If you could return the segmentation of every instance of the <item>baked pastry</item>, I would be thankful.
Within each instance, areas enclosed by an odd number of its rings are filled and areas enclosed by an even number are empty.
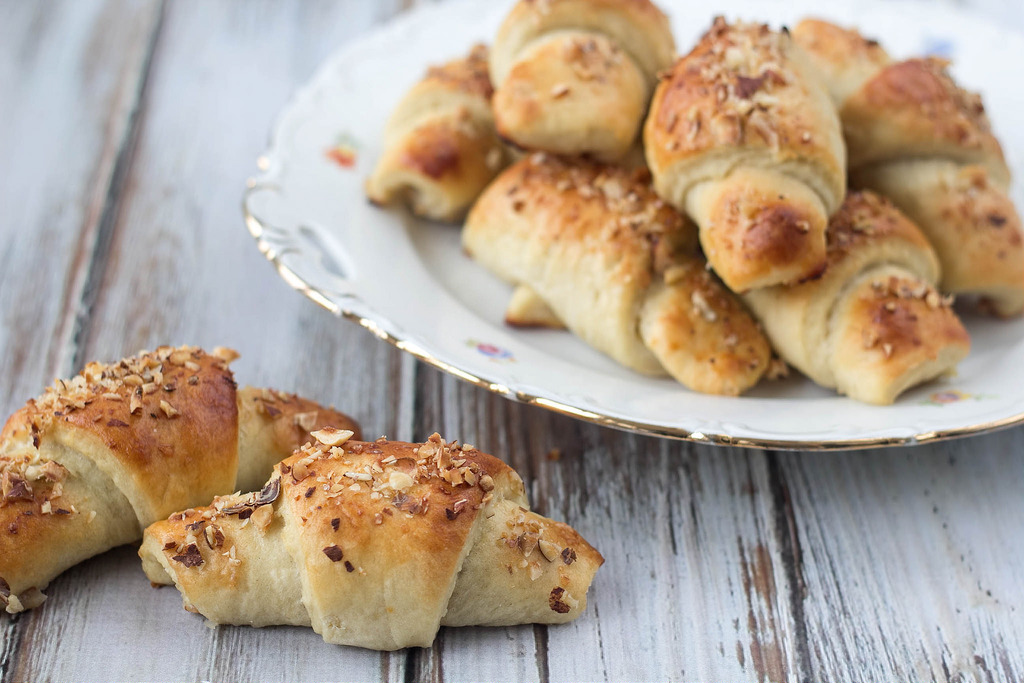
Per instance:
[[[565,325],[538,294],[529,286],[520,284],[514,288],[505,312],[505,323],[513,327],[536,328],[565,329]]]
[[[825,232],[828,216],[839,207],[846,189],[846,160],[839,121],[830,98],[818,76],[786,32],[777,32],[762,24],[729,24],[719,16],[697,45],[668,72],[657,87],[644,128],[646,156],[658,195],[691,217],[700,228],[700,240],[708,261],[729,288],[737,292],[805,279],[819,272],[825,261]]]
[[[957,294],[979,295],[989,309],[1004,317],[1024,312],[1024,246],[1021,235],[1021,220],[1007,193],[1010,175],[999,143],[993,133],[980,97],[959,87],[948,72],[946,61],[934,58],[912,59],[894,63],[877,43],[863,38],[859,33],[818,20],[804,20],[793,33],[821,71],[843,85],[834,91],[848,146],[851,184],[885,194],[922,229],[938,253],[942,269],[941,288]]]
[[[327,642],[385,650],[430,645],[440,626],[562,623],[577,617],[585,608],[587,590],[603,558],[570,527],[529,512],[522,479],[504,463],[469,446],[444,442],[436,433],[422,445],[381,440],[369,444],[351,440],[351,432],[327,428],[313,434],[317,439],[277,466],[270,481],[258,494],[217,498],[212,506],[184,511],[148,528],[140,551],[145,572],[154,584],[175,584],[182,593],[185,609],[199,613],[215,624],[312,626]]]
[[[496,134],[491,106],[492,89],[487,69],[487,47],[477,44],[466,57],[429,69],[425,77],[410,90],[395,109],[385,128],[383,153],[366,184],[367,196],[378,205],[405,201],[416,215],[436,220],[453,221],[460,219],[485,186],[505,164],[505,151]]]
[[[761,331],[739,300],[709,272],[700,254],[694,226],[654,194],[646,174],[589,162],[564,160],[538,152],[506,169],[486,190],[470,212],[462,235],[466,252],[498,276],[515,285],[526,285],[549,306],[555,318],[592,346],[640,373],[656,376],[668,374],[690,388],[701,392],[736,395],[755,384],[768,368],[771,350]]]
[[[671,65],[676,53],[668,19],[650,0],[521,0],[511,10],[498,31],[490,56],[490,74],[496,89],[493,102],[497,127],[500,135],[522,148],[571,155],[587,154],[608,162],[624,157],[635,142],[659,71]]]
[[[43,602],[42,590],[62,571],[93,555],[139,539],[145,526],[181,508],[210,501],[215,495],[259,487],[274,465],[306,440],[310,431],[330,422],[358,432],[350,417],[296,396],[264,389],[237,389],[227,363],[237,354],[220,348],[210,355],[195,347],[163,347],[108,365],[92,362],[72,380],[58,380],[54,386],[12,415],[0,433],[0,607],[13,614]]]
[[[934,287],[940,273],[937,258],[921,231],[885,199],[868,192],[851,193],[828,224],[828,263],[820,277],[794,286],[781,286],[751,291],[743,297],[761,321],[779,356],[819,384],[869,404],[891,404],[905,389],[952,371],[969,350],[969,337],[947,300]]]

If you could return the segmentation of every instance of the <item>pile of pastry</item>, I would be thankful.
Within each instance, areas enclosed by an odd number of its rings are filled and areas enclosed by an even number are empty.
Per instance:
[[[443,441],[436,433],[423,443],[360,441],[359,426],[347,415],[295,395],[269,389],[237,388],[229,364],[237,354],[220,348],[209,354],[196,347],[163,347],[109,364],[91,363],[74,378],[61,380],[13,414],[0,431],[0,612],[15,614],[42,605],[48,584],[66,569],[87,558],[125,543],[140,544],[141,569],[154,585],[176,585],[186,609],[221,624],[310,626],[328,642],[386,650],[430,644],[441,626],[568,622],[585,610],[587,590],[604,558],[570,527],[530,512],[522,480],[506,463],[469,445]]]
[[[688,53],[678,58],[667,17],[649,0],[521,0],[510,11],[489,48],[476,46],[469,56],[432,69],[400,102],[385,130],[384,152],[366,188],[375,203],[406,202],[415,214],[438,220],[465,220],[462,245],[473,258],[515,287],[505,317],[513,325],[564,327],[622,364],[649,376],[668,374],[695,391],[736,395],[779,371],[777,356],[819,384],[868,403],[888,404],[909,387],[952,372],[969,351],[969,336],[951,305],[954,294],[1001,318],[1024,311],[1024,256],[1020,220],[1008,196],[1009,170],[979,97],[956,84],[943,60],[928,57],[894,61],[877,42],[824,21],[807,19],[791,30],[717,19]]]

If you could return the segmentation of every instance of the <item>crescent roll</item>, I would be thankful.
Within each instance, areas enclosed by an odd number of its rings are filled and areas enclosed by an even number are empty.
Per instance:
[[[941,287],[949,293],[979,295],[987,308],[1004,317],[1024,312],[1024,245],[1019,214],[1007,194],[1010,173],[979,96],[960,87],[949,74],[947,62],[932,57],[894,62],[876,42],[865,39],[858,33],[818,20],[802,20],[793,35],[811,56],[818,69],[843,85],[833,91],[843,124],[848,150],[852,185],[872,189],[888,197],[923,230],[937,252],[942,268]]]
[[[748,292],[744,298],[761,321],[777,352],[784,360],[821,385],[870,404],[890,404],[907,388],[951,372],[969,350],[969,336],[947,300],[935,288],[939,273],[938,259],[920,230],[887,201],[869,192],[851,193],[830,222],[828,230],[828,263],[821,276],[794,286],[780,286]]]
[[[638,134],[659,70],[669,67],[676,52],[667,17],[649,0],[522,0],[513,7],[498,31],[490,57],[490,74],[495,85],[494,108],[498,133],[521,148],[571,155],[587,154],[605,161],[618,160],[627,154]]]
[[[846,159],[839,121],[830,98],[818,76],[786,32],[777,32],[762,24],[729,24],[719,16],[692,51],[680,59],[658,84],[644,128],[646,156],[658,195],[691,217],[700,228],[700,240],[709,263],[728,287],[739,292],[781,283],[796,282],[819,272],[825,261],[825,232],[828,216],[838,208],[846,188]]]
[[[505,152],[495,130],[491,104],[492,89],[487,69],[487,47],[477,44],[467,57],[429,69],[425,77],[408,92],[396,108],[385,127],[383,154],[366,184],[366,194],[377,204],[406,203],[416,215],[436,220],[453,221],[460,219],[485,186],[505,164]]]
[[[690,388],[702,392],[735,395],[754,385],[768,368],[771,350],[760,329],[738,299],[709,272],[700,254],[693,225],[654,194],[644,173],[580,161],[565,161],[539,152],[509,167],[491,184],[469,214],[463,233],[463,245],[468,254],[507,282],[526,286],[547,304],[554,317],[589,344],[636,371],[653,376],[668,374]]]
[[[436,433],[422,445],[380,440],[370,443],[352,441],[350,431],[325,429],[313,434],[316,438],[278,466],[268,484],[257,494],[217,498],[210,507],[186,510],[148,528],[140,552],[146,574],[154,584],[174,584],[182,593],[185,607],[218,624],[310,626],[328,642],[384,650],[430,645],[440,626],[566,623],[585,610],[587,589],[604,558],[572,528],[530,512],[520,477],[500,460],[468,446],[445,442]]]
[[[296,396],[264,389],[237,388],[227,363],[236,355],[226,349],[209,354],[195,347],[163,347],[109,364],[91,363],[73,379],[58,380],[53,387],[12,415],[0,433],[0,608],[12,613],[35,607],[45,599],[42,591],[59,573],[83,560],[117,546],[140,539],[144,527],[178,509],[207,502],[214,496],[259,487],[275,464],[308,439],[310,431],[329,423],[358,431],[349,417]]]

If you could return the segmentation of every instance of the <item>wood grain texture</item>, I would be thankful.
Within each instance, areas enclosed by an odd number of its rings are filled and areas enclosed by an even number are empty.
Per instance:
[[[529,680],[629,680],[638,676],[682,680],[787,680],[799,671],[798,631],[790,610],[792,587],[783,559],[768,455],[761,452],[706,448],[608,430],[534,408],[511,403],[432,370],[423,371],[417,386],[417,437],[438,424],[449,434],[503,457],[523,475],[536,510],[568,521],[603,552],[607,560],[592,589],[588,617],[564,626],[512,629],[503,641],[516,650],[523,669],[505,673]],[[417,664],[423,674],[443,665],[447,680],[481,680],[495,677],[494,661],[452,657],[451,651],[477,652],[465,643],[481,636],[448,629]]]
[[[235,368],[240,381],[300,391],[358,415],[367,434],[419,440],[436,431],[502,457],[523,475],[534,509],[573,525],[607,557],[582,618],[564,626],[442,630],[433,648],[385,654],[327,645],[308,628],[204,628],[202,618],[184,611],[176,591],[149,587],[129,546],[76,566],[53,584],[44,607],[16,618],[0,615],[0,680],[350,680],[354,681],[583,680],[876,681],[880,680],[1017,681],[1024,679],[1024,549],[1019,542],[1024,524],[1024,429],[916,448],[829,454],[778,453],[707,447],[616,432],[508,401],[425,367],[349,323],[339,322],[286,287],[257,252],[240,221],[240,194],[276,113],[330,51],[415,2],[180,0],[170,3],[90,0],[49,4],[0,2],[0,207],[0,375],[5,378],[0,406],[8,413],[57,374],[67,374],[85,359],[110,358],[162,343],[228,344],[243,352]],[[1003,0],[971,1],[1010,20],[1020,6]]]
[[[819,680],[1019,680],[1023,671],[1024,597],[1020,578],[1024,555],[1019,539],[1024,525],[1024,508],[1018,496],[1024,479],[1024,430],[1013,430],[950,443],[941,447],[904,449],[809,458],[786,454],[781,463],[794,502],[808,591],[804,604],[813,670]]]
[[[4,378],[0,415],[7,415],[56,376],[68,372],[76,341],[73,337],[82,291],[97,241],[120,153],[129,130],[159,7],[155,2],[9,3],[0,4],[0,153],[4,168],[0,205],[4,209],[0,232],[0,375]],[[0,680],[13,675],[25,641],[25,618],[14,619],[0,617]]]
[[[0,41],[5,55],[0,63],[0,152],[5,170],[0,189],[0,206],[4,206],[3,229],[0,233],[0,342],[0,374],[5,377],[5,392],[0,397],[0,409],[5,415],[60,373],[68,373],[75,343],[72,335],[85,281],[112,185],[115,167],[129,130],[159,9],[157,2],[91,2],[75,3],[0,3]]]

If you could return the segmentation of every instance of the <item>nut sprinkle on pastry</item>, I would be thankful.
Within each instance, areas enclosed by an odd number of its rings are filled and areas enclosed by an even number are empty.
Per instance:
[[[186,609],[200,613],[213,623],[310,625],[329,642],[385,650],[430,645],[440,625],[505,625],[525,623],[562,623],[578,617],[586,605],[586,592],[603,558],[570,527],[530,512],[520,477],[504,463],[469,446],[446,442],[436,433],[420,444],[387,441],[361,442],[318,432],[317,437],[279,465],[261,493],[220,497],[209,507],[185,510],[147,528],[140,556],[152,582],[178,586]],[[259,509],[271,509],[267,523],[252,523]],[[215,547],[202,540],[212,525],[219,540]]]

